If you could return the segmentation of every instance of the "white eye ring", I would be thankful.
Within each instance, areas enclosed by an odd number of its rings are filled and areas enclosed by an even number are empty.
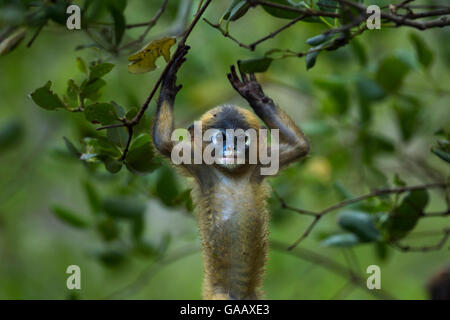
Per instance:
[[[251,142],[251,138],[250,134],[246,133],[245,138],[245,145],[248,146],[249,146]]]
[[[224,139],[223,134],[220,130],[216,130],[218,131],[212,135],[211,138],[212,143],[215,144],[222,143]]]

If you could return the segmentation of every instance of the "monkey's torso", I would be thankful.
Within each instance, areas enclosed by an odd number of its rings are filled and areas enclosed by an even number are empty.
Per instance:
[[[268,228],[269,216],[266,206],[266,200],[269,195],[270,189],[267,183],[263,180],[257,183],[251,180],[249,173],[242,176],[234,177],[218,174],[215,178],[211,188],[200,188],[199,184],[195,184],[193,190],[193,199],[196,206],[203,250],[204,272],[203,295],[204,299],[256,299],[261,298],[261,290],[268,247]]]

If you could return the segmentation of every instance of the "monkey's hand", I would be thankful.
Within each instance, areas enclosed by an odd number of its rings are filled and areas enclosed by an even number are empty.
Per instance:
[[[189,46],[185,45],[184,47],[178,48],[174,54],[172,64],[169,68],[164,76],[162,83],[161,96],[167,99],[167,98],[173,101],[175,97],[178,92],[182,87],[182,85],[176,85],[177,77],[177,73],[182,64],[187,60],[185,56],[190,48]]]
[[[239,77],[233,64],[230,68],[231,72],[227,74],[228,79],[233,87],[241,96],[247,100],[252,107],[255,107],[261,104],[266,104],[272,101],[266,96],[263,91],[254,74],[247,74],[241,70],[241,63],[240,59],[237,63],[241,79]]]

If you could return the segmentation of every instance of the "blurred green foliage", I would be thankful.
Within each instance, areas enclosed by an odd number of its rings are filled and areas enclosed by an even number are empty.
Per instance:
[[[156,98],[134,130],[128,152],[124,155],[130,131],[123,127],[96,130],[100,125],[120,124],[123,119],[133,120],[166,62],[157,60],[158,69],[151,73],[134,75],[127,72],[127,55],[146,43],[133,43],[142,33],[142,28],[126,28],[127,24],[149,21],[163,1],[74,1],[82,6],[82,31],[70,31],[64,28],[68,1],[18,1],[0,1],[1,83],[0,142],[0,298],[72,298],[74,294],[65,288],[66,266],[78,264],[82,271],[82,288],[76,298],[103,298],[118,290],[118,297],[156,299],[201,298],[201,255],[197,253],[166,265],[157,273],[148,277],[146,272],[162,261],[171,261],[171,253],[185,246],[198,246],[198,236],[189,185],[153,149],[150,131]],[[312,152],[303,162],[295,164],[269,181],[277,192],[289,205],[316,211],[377,188],[396,187],[448,180],[450,155],[450,92],[448,28],[416,32],[409,29],[384,27],[380,30],[368,31],[336,51],[312,52],[301,58],[279,59],[267,53],[274,48],[304,52],[335,40],[339,36],[323,37],[323,33],[333,21],[310,18],[295,25],[259,46],[252,52],[238,46],[201,20],[187,41],[192,48],[178,78],[183,85],[175,107],[177,125],[186,127],[197,117],[211,107],[225,103],[246,104],[232,89],[225,76],[229,66],[241,58],[246,71],[258,72],[265,91],[289,113],[311,140]],[[440,241],[442,227],[449,226],[448,217],[420,219],[421,213],[441,211],[447,206],[442,192],[432,189],[371,198],[326,215],[300,246],[335,259],[364,276],[367,265],[381,264],[382,287],[398,298],[425,299],[424,283],[433,271],[448,260],[448,249],[424,253],[404,253],[390,246],[392,241],[402,240],[412,245],[425,246]],[[347,281],[306,261],[298,260],[274,249],[269,257],[265,290],[269,299],[331,299]],[[213,2],[205,14],[209,21],[225,20],[227,30],[244,43],[250,43],[283,26],[287,19],[295,19],[299,14],[271,8],[249,8],[245,1]],[[284,210],[274,196],[269,202],[272,214],[271,238],[290,244],[302,234],[311,218]],[[148,35],[147,39],[155,39],[184,27],[183,15],[191,18],[200,1],[187,6],[178,1],[169,1],[166,10]],[[143,273],[145,277],[138,290],[120,291]],[[344,298],[372,298],[367,290],[355,289]],[[308,8],[308,3],[334,11],[325,5],[335,1],[301,1],[300,7]],[[356,264],[348,260],[349,252],[358,259]],[[24,44],[36,35],[30,48]],[[273,1],[291,6],[291,1]]]

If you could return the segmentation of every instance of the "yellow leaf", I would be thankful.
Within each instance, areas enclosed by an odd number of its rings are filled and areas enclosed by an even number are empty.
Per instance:
[[[175,38],[165,37],[163,38],[152,41],[142,49],[134,54],[128,57],[130,63],[128,66],[128,71],[132,73],[142,73],[149,72],[157,68],[155,62],[159,56],[163,56],[167,63],[170,59],[170,50],[171,46],[175,44]]]

